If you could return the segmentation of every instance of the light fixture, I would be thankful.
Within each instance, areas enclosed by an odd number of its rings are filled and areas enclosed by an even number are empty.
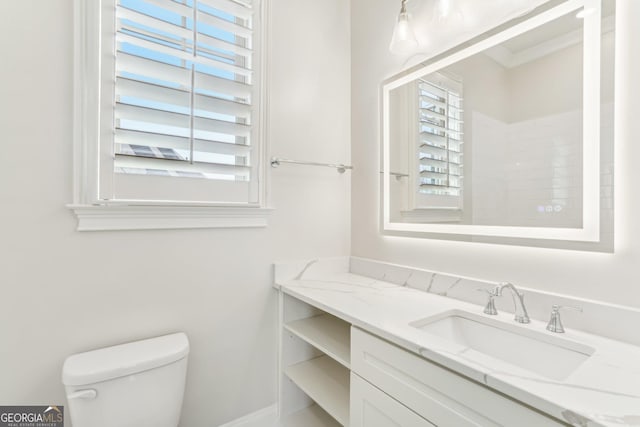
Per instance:
[[[452,26],[457,26],[464,25],[464,15],[459,5],[457,0],[438,0],[435,5],[434,15],[434,19],[437,24]]]
[[[410,24],[410,16],[406,10],[406,6],[407,0],[401,0],[401,9],[394,30],[391,42],[389,48],[392,53],[400,54],[409,53],[419,45]]]
[[[443,21],[450,17],[451,13],[452,13],[451,0],[440,0],[436,5],[436,18],[441,21]]]

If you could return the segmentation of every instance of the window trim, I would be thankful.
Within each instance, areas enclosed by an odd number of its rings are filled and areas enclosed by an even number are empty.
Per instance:
[[[266,227],[269,215],[274,210],[267,207],[269,202],[267,165],[268,161],[268,125],[267,108],[269,101],[267,88],[269,63],[267,52],[270,45],[270,23],[269,0],[261,0],[259,13],[261,17],[259,44],[261,54],[259,116],[257,132],[259,136],[258,203],[254,204],[134,200],[106,201],[99,199],[100,164],[100,133],[105,131],[100,125],[101,104],[106,100],[100,99],[101,63],[100,57],[101,31],[101,8],[105,6],[102,1],[74,0],[74,45],[73,142],[73,203],[66,205],[78,218],[77,231],[207,228]]]
[[[269,214],[273,210],[264,208],[231,207],[168,205],[153,205],[147,206],[106,204],[108,205],[68,205],[78,218],[77,231],[139,230],[214,228],[253,228],[266,227]]]

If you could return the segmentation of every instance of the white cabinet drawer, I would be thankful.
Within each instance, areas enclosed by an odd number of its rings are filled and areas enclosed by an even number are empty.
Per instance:
[[[435,426],[366,381],[353,372],[351,374],[351,384],[350,427],[435,427]]]
[[[496,426],[541,427],[566,425],[489,389],[482,385],[452,372],[417,355],[356,328],[352,328],[351,339],[351,366],[353,371],[380,389],[435,425],[443,427],[486,426]]]

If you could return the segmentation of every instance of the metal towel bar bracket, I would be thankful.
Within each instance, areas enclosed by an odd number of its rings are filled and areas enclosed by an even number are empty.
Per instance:
[[[286,163],[303,165],[318,166],[327,167],[336,169],[338,173],[343,173],[347,170],[352,170],[353,166],[341,164],[334,164],[314,162],[300,161],[275,157],[271,158],[271,166],[274,168],[278,167],[282,163]]]
[[[389,175],[395,177],[396,180],[400,181],[402,178],[409,177],[409,174],[396,172],[389,172]],[[385,172],[381,171],[380,170],[380,174],[382,174]]]

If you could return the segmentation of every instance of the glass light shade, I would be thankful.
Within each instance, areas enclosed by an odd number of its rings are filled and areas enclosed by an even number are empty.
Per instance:
[[[454,26],[462,25],[464,22],[464,15],[461,9],[458,4],[458,0],[439,0],[436,4],[435,9],[434,17],[436,22],[440,24],[444,24]]]
[[[408,13],[404,12],[401,12],[395,25],[392,39],[389,48],[392,53],[402,54],[403,53],[408,53],[414,50],[418,45],[418,43],[410,23]]]

